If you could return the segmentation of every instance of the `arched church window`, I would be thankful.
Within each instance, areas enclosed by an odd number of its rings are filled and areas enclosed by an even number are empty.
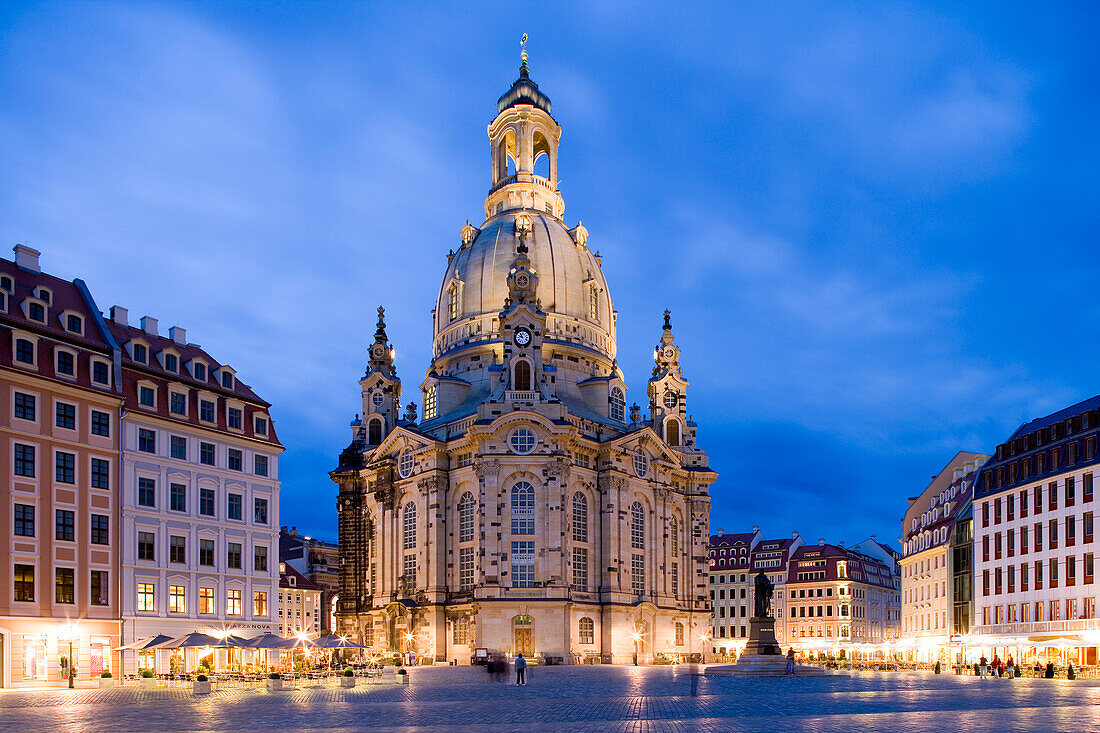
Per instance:
[[[528,391],[532,389],[532,379],[530,363],[523,359],[515,361],[514,372],[514,384],[513,389],[519,391]]]
[[[458,504],[459,514],[459,542],[473,541],[474,537],[475,501],[473,494],[467,490],[462,496]]]
[[[619,421],[624,421],[625,417],[625,398],[622,391],[617,387],[612,389],[610,401],[610,415],[611,419]]]
[[[424,419],[431,419],[437,417],[437,389],[434,385],[428,387],[424,392],[423,402],[424,410]]]
[[[530,453],[534,450],[536,443],[536,437],[534,432],[527,428],[520,428],[511,434],[509,441],[512,450],[518,454],[525,455]]]
[[[670,446],[680,446],[679,422],[673,418],[669,418],[665,424],[665,442]]]
[[[534,535],[534,489],[531,484],[521,481],[513,486],[510,493],[511,519],[511,535]]]
[[[416,545],[416,505],[411,501],[404,506],[403,521],[403,549],[415,549]]]
[[[579,643],[584,644],[594,644],[594,622],[592,618],[588,617],[582,617],[579,622]]]
[[[398,463],[398,467],[399,475],[403,478],[407,478],[412,474],[414,461],[411,452],[405,449],[400,455]]]
[[[674,555],[678,553],[678,543],[679,533],[678,524],[675,518],[674,518],[670,526],[670,541],[671,551]]]
[[[588,503],[584,494],[580,492],[576,492],[573,497],[572,510],[573,508],[573,540],[579,542],[588,542]]]
[[[648,471],[648,461],[644,453],[639,449],[635,454],[633,458],[633,467],[638,477],[643,478],[645,477]]]
[[[372,418],[368,423],[368,445],[379,445],[382,441],[382,421],[378,418]]]
[[[632,548],[639,549],[645,549],[645,518],[643,506],[640,502],[634,502],[631,507],[631,542]]]
[[[448,307],[449,319],[452,321],[458,318],[458,290],[457,285],[452,284],[448,291]]]

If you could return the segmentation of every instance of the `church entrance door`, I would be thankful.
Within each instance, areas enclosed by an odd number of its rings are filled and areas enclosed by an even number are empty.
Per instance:
[[[518,616],[513,619],[514,634],[514,655],[522,654],[529,659],[533,654],[533,628],[532,630],[533,619],[529,616]]]

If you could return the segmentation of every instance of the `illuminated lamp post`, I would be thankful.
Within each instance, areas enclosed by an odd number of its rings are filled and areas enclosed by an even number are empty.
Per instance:
[[[68,689],[74,689],[75,667],[73,657],[73,645],[74,641],[78,640],[77,629],[74,624],[70,623],[64,626],[60,636],[61,640],[68,643]]]

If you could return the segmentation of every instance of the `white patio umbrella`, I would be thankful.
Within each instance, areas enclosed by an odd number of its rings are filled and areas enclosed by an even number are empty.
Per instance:
[[[214,647],[220,645],[220,640],[214,637],[198,632],[193,632],[189,634],[172,640],[163,644],[161,648],[180,648],[203,647]]]
[[[328,635],[318,638],[314,643],[316,647],[328,649],[366,649],[367,647],[340,636],[334,635]]]
[[[292,648],[297,644],[297,640],[281,637],[270,632],[266,632],[263,634],[244,641],[243,646],[255,649],[269,649]]]
[[[167,643],[173,641],[172,637],[161,634],[151,637],[143,638],[129,644],[118,647],[115,651],[135,650],[140,651],[158,648]]]

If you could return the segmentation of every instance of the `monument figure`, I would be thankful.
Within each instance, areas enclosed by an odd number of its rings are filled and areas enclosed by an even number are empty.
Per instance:
[[[764,571],[760,571],[755,578],[754,585],[754,612],[753,616],[757,618],[769,618],[772,616],[771,609],[774,587]]]

